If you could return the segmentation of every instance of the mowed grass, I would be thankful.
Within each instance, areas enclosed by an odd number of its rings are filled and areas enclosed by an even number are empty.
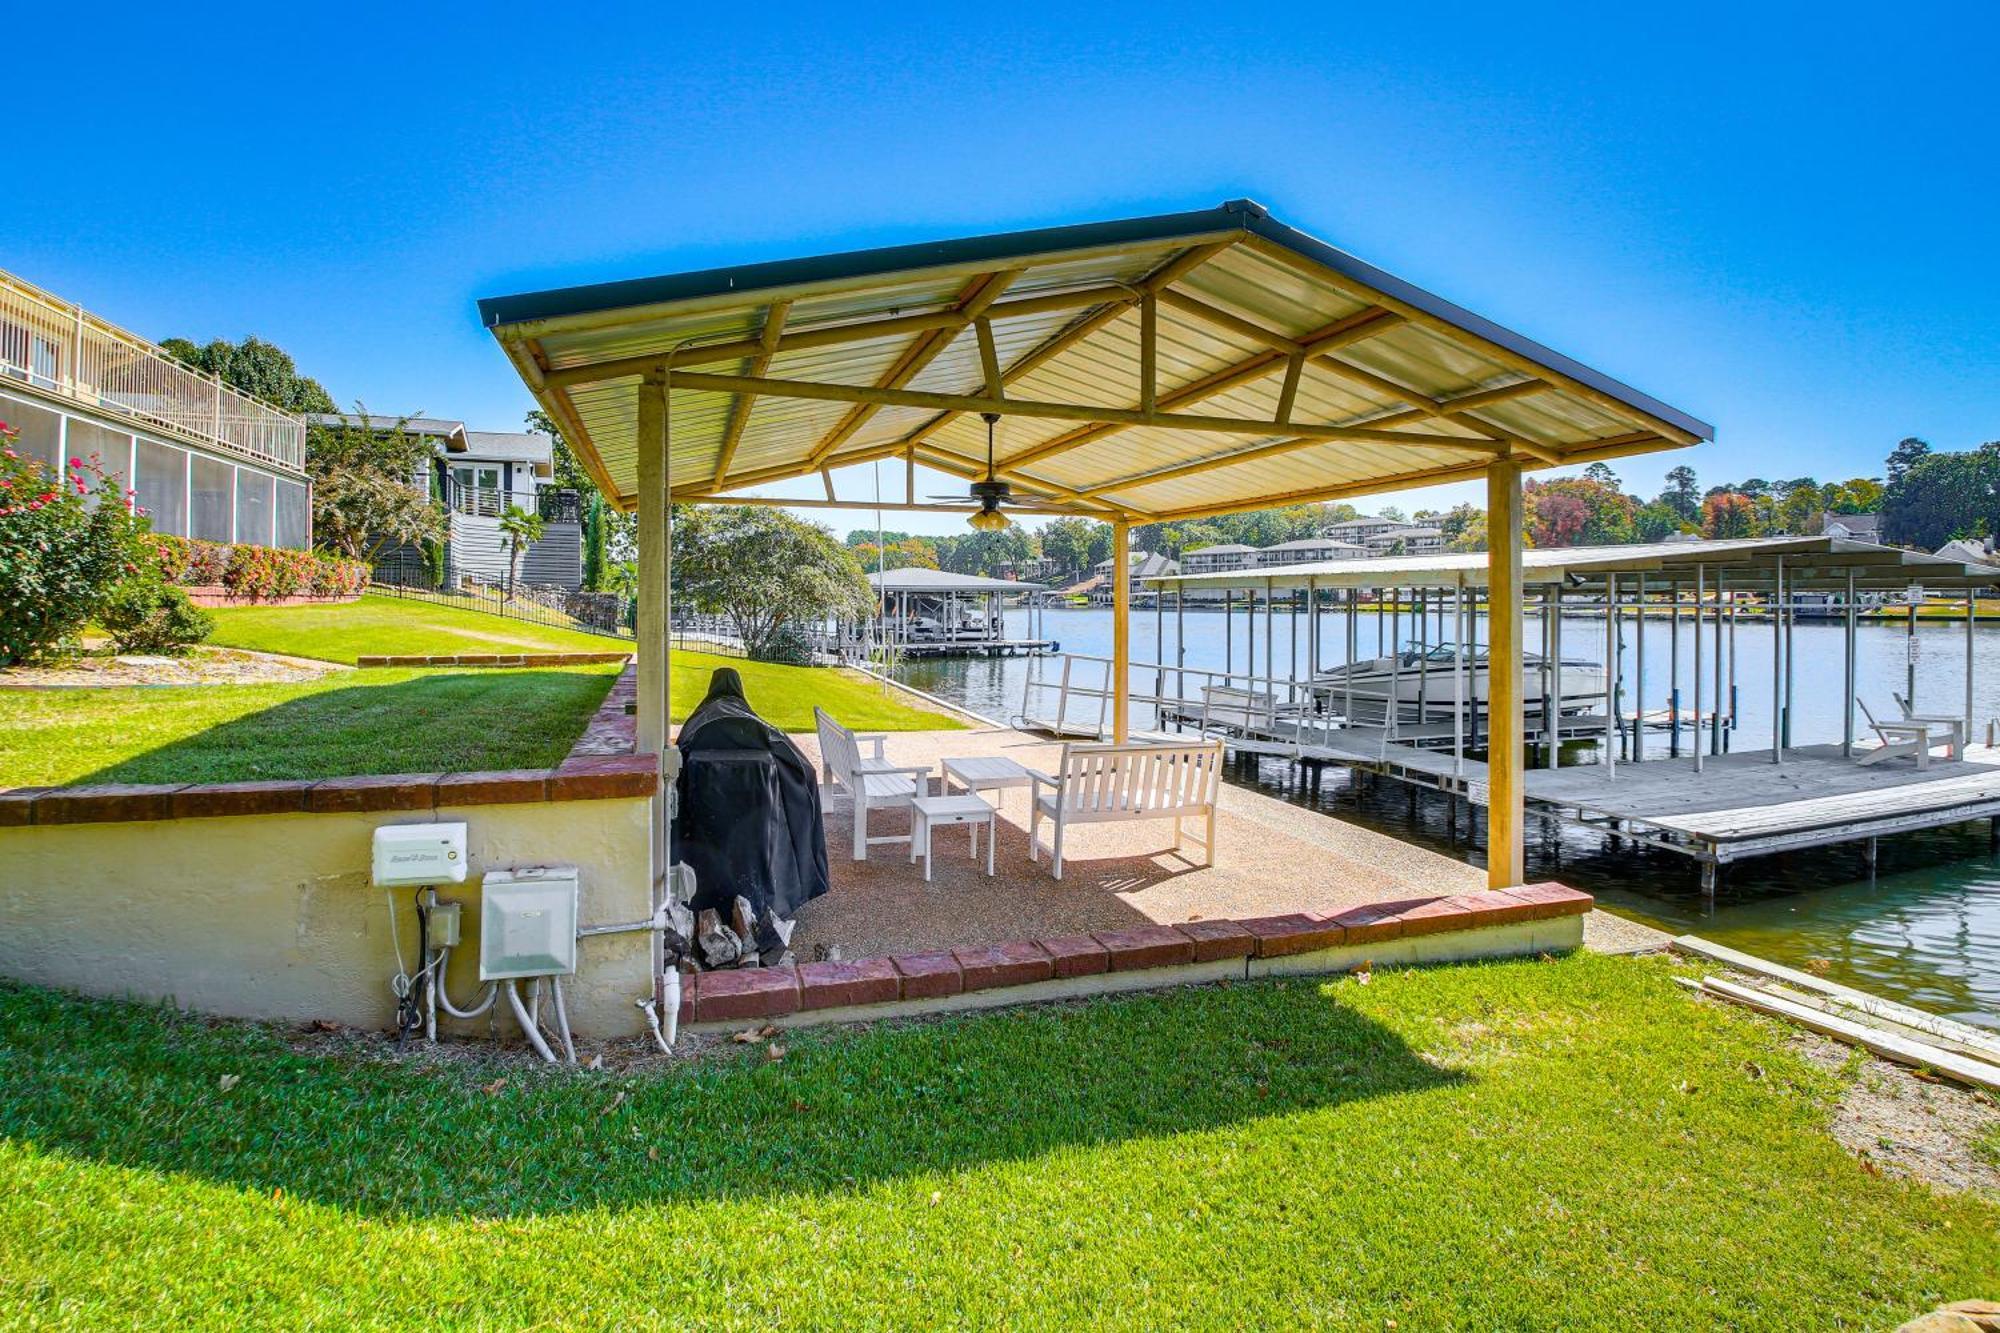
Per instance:
[[[211,643],[352,664],[361,656],[530,651],[630,651],[631,642],[529,624],[490,614],[371,594],[347,605],[276,608],[226,608],[216,611],[218,626]],[[799,668],[691,652],[675,652],[673,672],[674,718],[683,719],[705,694],[714,668],[729,665],[741,674],[749,702],[769,721],[790,733],[813,730],[812,707],[817,703],[853,729],[879,731],[955,729],[964,725],[952,716],[909,705],[909,697],[849,671],[826,668]]]
[[[475,672],[394,669],[342,672],[304,683],[0,691],[0,787],[96,783],[177,783],[316,778],[383,773],[460,771],[553,766],[564,759],[615,679],[617,665]]]
[[[215,608],[216,627],[208,641],[217,645],[352,664],[362,655],[443,655],[465,653],[578,652],[631,651],[632,641],[534,624],[474,610],[370,594],[348,604],[283,607],[248,606]]]
[[[1581,956],[1345,978],[1254,983],[969,1017],[922,1026],[787,1034],[784,1058],[733,1046],[701,1066],[604,1073],[403,1064],[293,1051],[275,1031],[20,988],[0,989],[0,1320],[49,1325],[359,1325],[1074,1326],[1609,1327],[1879,1328],[2000,1284],[1995,1206],[1873,1176],[1825,1132],[1837,1080],[1794,1056],[1772,1024],[1682,995],[1664,961]]]

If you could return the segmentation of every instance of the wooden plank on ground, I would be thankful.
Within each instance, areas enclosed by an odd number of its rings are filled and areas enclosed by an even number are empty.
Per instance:
[[[2000,1067],[1920,1041],[1891,1033],[1871,1025],[1827,1013],[1766,992],[1708,976],[1701,984],[1704,991],[1774,1016],[1783,1017],[1802,1026],[1898,1062],[1935,1071],[1969,1085],[2000,1092]]]

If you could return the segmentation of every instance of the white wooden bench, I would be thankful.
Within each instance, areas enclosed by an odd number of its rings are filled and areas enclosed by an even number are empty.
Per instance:
[[[869,845],[910,841],[909,834],[870,837],[866,831],[870,809],[907,808],[913,798],[928,793],[928,765],[896,765],[884,753],[885,736],[878,734],[857,735],[815,705],[814,713],[822,764],[823,784],[849,793],[854,805],[853,860],[865,860]],[[865,741],[873,752],[865,757],[860,751]]]
[[[1184,844],[1184,818],[1203,817],[1205,865],[1214,865],[1217,802],[1223,756],[1221,741],[1190,744],[1065,744],[1056,776],[1031,769],[1030,860],[1040,859],[1039,823],[1045,816],[1052,821],[1051,870],[1055,879],[1062,878],[1065,831],[1072,824],[1168,819],[1174,824],[1176,850]]]

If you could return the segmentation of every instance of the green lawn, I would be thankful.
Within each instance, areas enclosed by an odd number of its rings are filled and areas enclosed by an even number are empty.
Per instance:
[[[737,1047],[697,1068],[603,1074],[408,1065],[293,1052],[270,1031],[21,988],[0,989],[0,1322],[70,1325],[798,1325],[1268,1326],[1885,1328],[1943,1301],[2000,1290],[2000,1208],[1874,1177],[1825,1131],[1837,1080],[1794,1056],[1769,1022],[1683,996],[1664,961],[1579,956],[1338,980],[1253,983],[896,1027],[787,1035],[784,1059]]]
[[[630,650],[631,642],[528,624],[485,613],[371,594],[349,605],[278,608],[228,608],[217,610],[217,630],[210,641],[221,645],[349,663],[364,655],[444,654],[453,652]],[[950,716],[908,705],[907,697],[850,672],[823,668],[796,668],[679,651],[674,656],[675,719],[681,719],[705,693],[713,669],[727,664],[741,672],[749,700],[771,723],[793,733],[813,730],[812,708],[817,703],[852,728],[876,731],[954,729],[964,725]]]
[[[215,609],[216,628],[209,641],[219,645],[354,664],[360,655],[438,655],[470,653],[630,651],[632,641],[532,624],[478,611],[370,594],[351,604],[285,607],[227,607]]]
[[[169,783],[316,778],[372,773],[453,771],[553,766],[565,758],[619,671],[615,665],[591,667],[473,672],[389,669],[337,673],[306,683],[172,687],[0,691],[0,787],[108,782]]]

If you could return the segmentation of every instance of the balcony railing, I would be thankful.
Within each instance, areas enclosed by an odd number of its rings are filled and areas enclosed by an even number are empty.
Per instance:
[[[180,437],[296,473],[304,472],[305,421],[237,391],[213,376],[187,367],[149,342],[0,270],[0,381],[16,380]]]
[[[444,497],[447,507],[454,512],[467,515],[498,518],[512,506],[537,514],[546,522],[579,522],[581,517],[581,500],[578,492],[566,488],[546,487],[533,491],[520,491],[467,486],[447,478]]]

